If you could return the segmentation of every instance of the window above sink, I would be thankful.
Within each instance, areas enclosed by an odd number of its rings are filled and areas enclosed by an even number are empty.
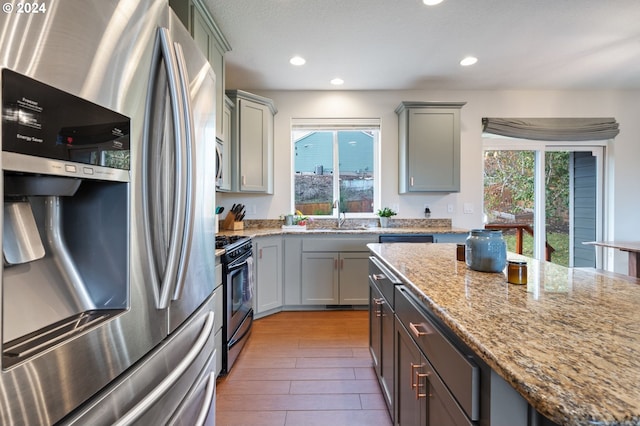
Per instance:
[[[366,218],[375,217],[374,213],[380,204],[380,119],[293,119],[292,128],[294,191],[293,197],[294,203],[293,210],[300,210],[303,214],[321,218],[338,218],[342,212],[349,218]]]

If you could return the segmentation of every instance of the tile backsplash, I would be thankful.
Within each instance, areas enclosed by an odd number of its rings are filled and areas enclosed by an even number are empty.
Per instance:
[[[421,218],[417,219],[398,219],[390,218],[388,224],[388,228],[451,228],[452,222],[450,218],[438,219],[425,219]],[[285,222],[279,219],[248,219],[244,221],[245,229],[250,228],[266,229],[271,228],[280,228]],[[365,219],[347,219],[342,226],[346,228],[362,226],[367,227],[379,227],[379,220],[376,218],[367,218]],[[337,219],[315,219],[307,224],[307,229],[329,229],[338,228]]]

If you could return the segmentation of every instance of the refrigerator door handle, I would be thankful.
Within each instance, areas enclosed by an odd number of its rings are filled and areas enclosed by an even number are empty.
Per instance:
[[[204,403],[196,420],[195,425],[200,426],[204,426],[208,415],[212,405],[216,382],[216,376],[215,372],[211,372],[208,379],[205,394]]]
[[[167,75],[167,83],[171,108],[172,119],[174,126],[174,144],[176,169],[175,174],[175,203],[173,207],[174,218],[169,235],[168,252],[164,268],[164,272],[159,274],[156,268],[158,263],[154,256],[150,218],[151,214],[150,198],[155,189],[150,187],[152,179],[149,162],[153,160],[149,154],[151,141],[149,125],[151,121],[153,98],[153,84],[151,84],[147,97],[146,125],[142,153],[143,157],[142,180],[142,209],[148,258],[153,283],[160,283],[159,290],[157,285],[153,286],[157,296],[157,309],[168,309],[172,284],[177,276],[183,241],[182,235],[184,231],[185,221],[186,188],[187,184],[184,175],[186,163],[183,147],[184,122],[182,118],[184,114],[182,102],[181,88],[178,83],[178,69],[173,52],[168,29],[158,28],[152,63],[155,70],[150,78],[152,82],[158,82],[158,63],[164,62]],[[161,185],[156,181],[154,185]]]
[[[189,261],[193,232],[194,214],[195,212],[193,204],[195,188],[194,183],[196,179],[194,163],[193,162],[195,157],[194,153],[195,139],[189,87],[189,77],[186,69],[185,60],[181,45],[178,43],[174,43],[174,48],[179,81],[181,88],[183,111],[183,120],[185,132],[184,143],[182,147],[186,161],[186,178],[185,223],[176,283],[173,296],[173,300],[178,300],[181,296],[184,285],[187,265]]]
[[[210,310],[206,315],[205,323],[201,332],[191,349],[177,367],[157,386],[140,401],[135,407],[130,410],[113,425],[120,426],[130,425],[138,419],[166,393],[180,378],[193,363],[204,348],[213,330],[214,322],[214,313]]]

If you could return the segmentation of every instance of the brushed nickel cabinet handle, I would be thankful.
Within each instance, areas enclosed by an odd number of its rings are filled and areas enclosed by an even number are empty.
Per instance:
[[[372,277],[374,281],[378,281],[386,279],[386,276],[383,274],[373,274]]]
[[[410,177],[410,186],[414,186],[414,177],[412,177],[414,176]]]

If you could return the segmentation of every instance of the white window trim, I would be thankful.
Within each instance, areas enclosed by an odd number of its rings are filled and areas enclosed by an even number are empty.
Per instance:
[[[534,209],[534,228],[543,232],[535,232],[534,239],[534,258],[544,260],[545,256],[546,214],[539,214],[545,211],[545,195],[544,186],[539,184],[544,180],[545,160],[544,152],[565,150],[574,151],[590,151],[596,158],[596,168],[600,183],[596,190],[596,205],[600,207],[596,212],[596,240],[603,240],[610,231],[604,226],[610,214],[605,207],[613,203],[606,199],[604,190],[607,186],[607,180],[605,172],[606,156],[606,146],[608,142],[600,140],[596,141],[563,142],[559,141],[539,141],[498,137],[491,137],[483,134],[483,152],[495,150],[512,150],[534,151],[536,164],[535,176]],[[613,255],[609,254],[605,259],[603,251],[600,247],[596,252],[596,264],[608,270],[613,270]],[[570,247],[570,259],[573,259],[572,247]]]
[[[381,157],[380,153],[381,149],[381,144],[380,139],[382,131],[381,118],[292,118],[290,131],[291,137],[291,146],[295,142],[293,139],[293,130],[300,130],[316,131],[339,130],[369,130],[376,127],[378,131],[374,138],[374,157],[373,161],[374,167],[374,195],[373,208],[371,213],[346,213],[345,218],[377,218],[375,212],[381,208]],[[291,203],[291,211],[295,211],[295,180],[291,179],[290,197]],[[334,208],[332,215],[312,216],[321,219],[338,218],[339,214],[338,210]],[[293,176],[295,164],[295,150],[292,149],[291,168],[290,174]],[[334,194],[337,193],[338,188],[335,188],[339,183],[335,179],[334,184]],[[334,148],[334,163],[338,152]]]

